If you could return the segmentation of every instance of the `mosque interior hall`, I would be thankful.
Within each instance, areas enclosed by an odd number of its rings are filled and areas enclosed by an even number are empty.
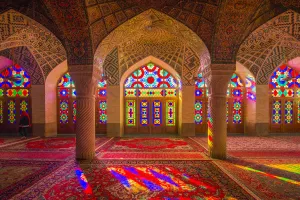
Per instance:
[[[0,200],[100,200],[201,200],[300,200],[300,0],[292,0],[7,0],[0,2]]]

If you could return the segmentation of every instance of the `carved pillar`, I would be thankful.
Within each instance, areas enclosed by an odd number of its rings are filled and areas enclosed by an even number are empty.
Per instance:
[[[256,131],[256,135],[261,136],[265,136],[269,134],[269,127],[270,117],[270,113],[269,108],[270,110],[269,103],[269,85],[257,85],[256,88]]]
[[[235,64],[212,64],[211,66],[205,69],[203,73],[209,89],[208,102],[209,117],[208,124],[208,138],[209,154],[212,158],[221,159],[226,159],[226,140],[227,134],[226,111],[226,93],[228,86],[229,81],[231,77],[235,70]]]
[[[195,136],[195,123],[194,119],[195,113],[195,86],[183,86],[182,89],[182,93],[181,97],[182,101],[182,106],[181,113],[179,113],[182,118],[180,124],[180,119],[179,122],[179,126],[181,126],[179,130],[180,130],[180,135],[183,136]]]
[[[89,160],[94,158],[95,152],[95,100],[96,84],[99,79],[98,77],[94,77],[92,71],[88,70],[93,68],[89,66],[70,66],[70,73],[71,77],[74,81],[76,89],[77,96],[76,97],[77,110],[76,117],[76,125],[75,129],[76,137],[76,159],[84,159]]]

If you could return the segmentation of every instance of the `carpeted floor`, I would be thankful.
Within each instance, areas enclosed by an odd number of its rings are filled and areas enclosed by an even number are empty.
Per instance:
[[[300,199],[300,150],[298,143],[300,136],[280,136],[267,138],[245,137],[228,137],[228,159],[224,161],[210,159],[206,154],[206,138],[115,138],[97,138],[95,147],[96,155],[93,161],[75,161],[75,138],[32,138],[26,139],[14,138],[7,142],[0,144],[0,199],[44,199],[58,200],[67,199],[159,199],[240,199]]]

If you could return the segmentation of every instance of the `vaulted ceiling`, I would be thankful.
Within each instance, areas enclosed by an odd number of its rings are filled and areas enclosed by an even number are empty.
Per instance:
[[[234,63],[238,49],[242,42],[257,28],[275,16],[289,9],[299,12],[300,6],[299,1],[291,0],[187,0],[117,0],[113,1],[109,0],[9,0],[0,3],[0,13],[12,8],[20,12],[42,24],[53,33],[63,44],[67,52],[68,60],[70,64],[92,64],[94,53],[101,42],[106,36],[119,26],[130,19],[151,8],[156,10],[169,16],[188,27],[200,37],[210,52],[212,62],[217,63]]]

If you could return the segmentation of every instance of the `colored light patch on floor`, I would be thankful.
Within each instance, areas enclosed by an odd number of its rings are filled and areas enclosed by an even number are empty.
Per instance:
[[[291,172],[298,174],[300,174],[300,164],[274,164],[270,165],[265,165],[271,167],[273,167],[274,168],[283,170]]]
[[[135,167],[128,166],[124,167],[109,167],[108,169],[115,178],[119,180],[122,185],[128,190],[133,193],[145,192],[146,191],[150,192],[167,190],[175,192],[189,192],[202,190],[205,197],[216,196],[219,198],[223,198],[225,195],[223,191],[216,185],[211,184],[210,181],[204,179],[200,180],[194,179],[183,173],[179,171],[175,168],[170,166],[157,168],[158,167]]]
[[[268,177],[280,180],[300,186],[300,182],[299,181],[295,181],[288,178],[278,176],[268,173],[258,170],[254,169],[250,167],[240,166],[241,165],[236,165],[236,166],[245,170],[248,170],[249,171],[258,173]]]

